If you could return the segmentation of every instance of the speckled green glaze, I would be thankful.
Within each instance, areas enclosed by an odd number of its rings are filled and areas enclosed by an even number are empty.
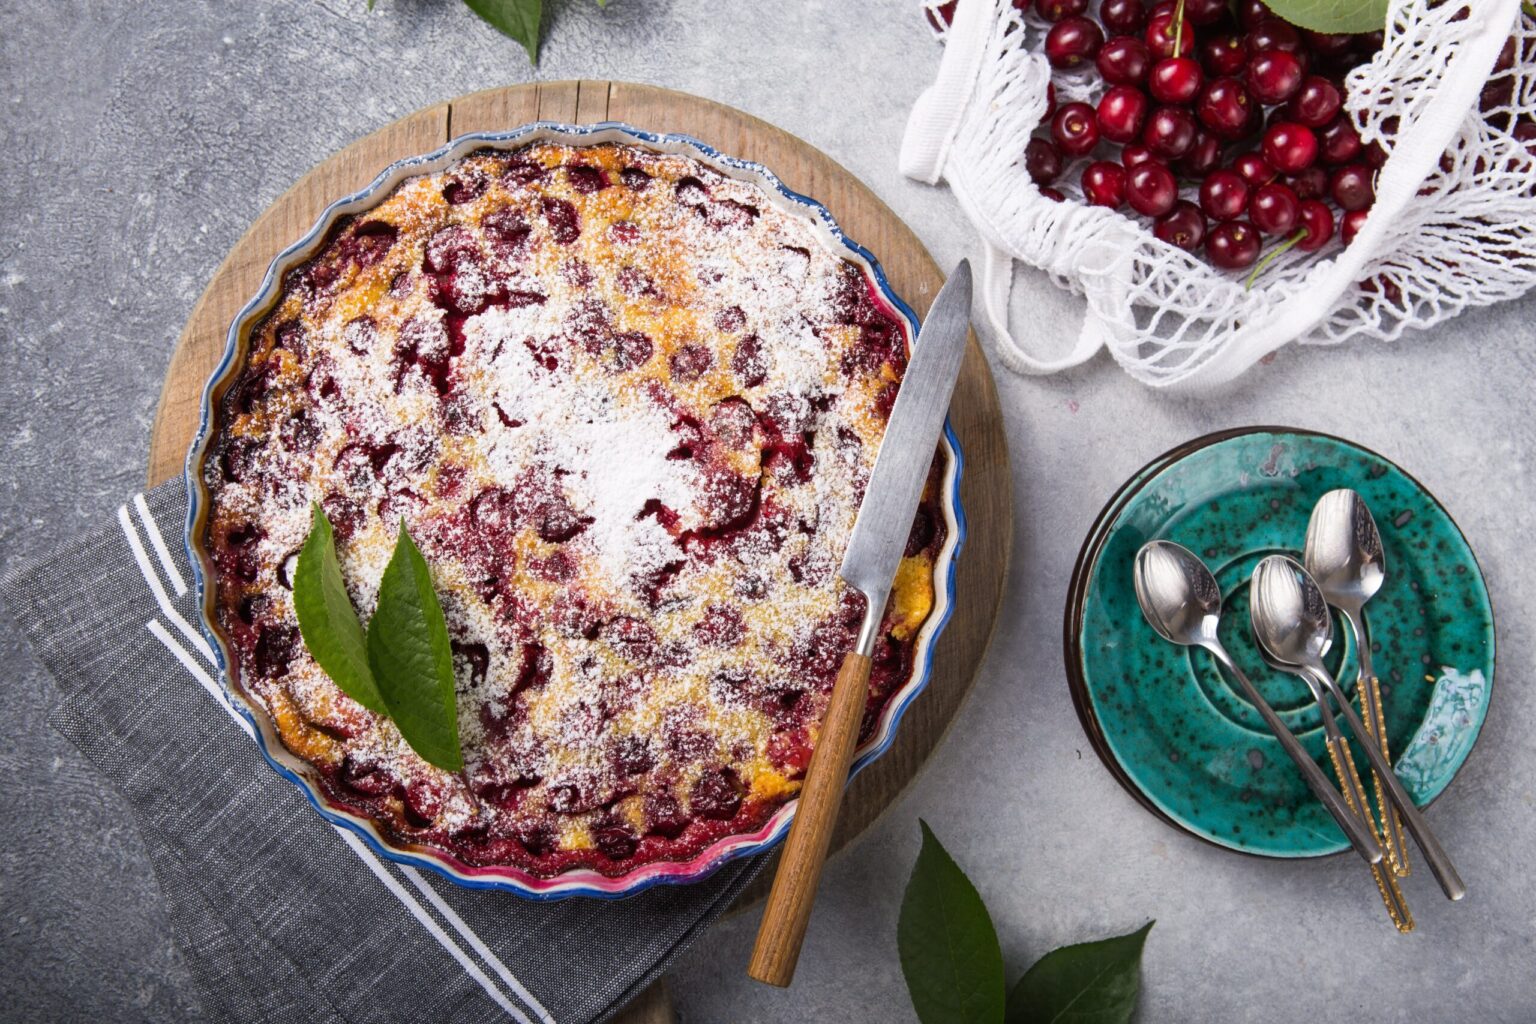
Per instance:
[[[1365,611],[1382,686],[1392,755],[1407,789],[1422,806],[1446,787],[1474,744],[1489,705],[1495,660],[1492,615],[1480,570],[1463,536],[1434,498],[1396,466],[1359,446],[1328,436],[1267,430],[1230,435],[1144,470],[1089,539],[1087,562],[1069,600],[1082,603],[1069,611],[1069,670],[1095,744],[1124,782],[1177,826],[1224,846],[1276,858],[1317,856],[1348,849],[1344,836],[1311,794],[1254,709],[1202,651],[1180,648],[1161,640],[1140,615],[1132,583],[1133,554],[1148,539],[1172,539],[1201,555],[1217,576],[1225,596],[1221,634],[1232,655],[1326,771],[1328,766],[1318,712],[1302,681],[1265,667],[1248,631],[1247,581],[1254,565],[1265,555],[1283,551],[1298,556],[1312,506],[1325,491],[1348,485],[1361,493],[1380,525],[1389,576]],[[1328,660],[1352,693],[1356,665],[1348,631],[1336,620],[1335,647]],[[1356,750],[1362,775],[1369,766]]]

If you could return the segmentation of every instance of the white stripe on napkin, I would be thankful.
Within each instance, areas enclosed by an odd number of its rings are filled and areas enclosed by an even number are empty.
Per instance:
[[[139,518],[156,553],[168,579],[172,584],[176,596],[180,597],[186,593],[187,585],[175,564],[160,530],[148,508],[145,495],[142,493],[135,495],[134,502]]]
[[[195,630],[173,606],[150,562],[142,542],[130,521],[126,505],[118,507],[119,523],[152,594],[164,614],[211,664],[215,660],[212,650],[203,636]]]
[[[547,1010],[520,982],[484,942],[457,914],[426,881],[415,868],[407,865],[400,865],[399,869],[423,894],[433,906],[487,963],[510,988],[536,1013],[543,1024],[557,1024]]]
[[[532,1020],[511,1003],[509,999],[442,929],[421,906],[388,871],[380,860],[367,848],[356,834],[340,826],[335,826],[337,832],[347,844],[381,881],[412,913],[427,931],[454,957],[469,976],[479,983],[498,1005],[522,1024],[533,1024]]]

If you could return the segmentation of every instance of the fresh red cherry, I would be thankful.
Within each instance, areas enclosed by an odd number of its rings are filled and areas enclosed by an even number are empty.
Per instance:
[[[1245,82],[1251,94],[1262,103],[1269,105],[1284,103],[1297,93],[1305,76],[1301,60],[1295,54],[1282,50],[1267,50],[1256,53],[1247,65]]]
[[[1381,49],[1384,43],[1384,30],[1376,30],[1371,32],[1358,34],[1353,37],[1355,49],[1368,56],[1375,53]]]
[[[1060,203],[1065,202],[1065,195],[1060,191],[1053,187],[1045,187],[1040,190],[1042,196],[1054,202]]]
[[[1178,160],[1178,169],[1180,173],[1192,178],[1203,178],[1220,166],[1221,157],[1220,140],[1213,134],[1202,128],[1196,130],[1195,140],[1184,156]]]
[[[1384,166],[1388,158],[1388,153],[1379,140],[1375,140],[1363,148],[1366,160],[1372,167],[1378,170]]]
[[[1288,121],[1275,124],[1266,131],[1263,140],[1262,149],[1264,156],[1278,171],[1288,174],[1296,174],[1313,164],[1317,158],[1319,148],[1316,136],[1311,129],[1297,123]]]
[[[1205,214],[1214,220],[1225,221],[1234,219],[1242,215],[1248,207],[1250,186],[1238,172],[1228,169],[1213,171],[1202,183],[1200,190],[1200,205]]]
[[[1173,175],[1163,164],[1153,161],[1140,164],[1127,174],[1125,186],[1125,197],[1135,211],[1149,217],[1160,217],[1170,211],[1178,200],[1177,184]]]
[[[1024,160],[1026,169],[1032,180],[1038,185],[1049,185],[1059,177],[1063,168],[1063,158],[1057,147],[1048,140],[1041,138],[1032,138],[1025,148]]]
[[[1245,29],[1249,29],[1262,22],[1274,17],[1273,11],[1261,0],[1239,0],[1237,7],[1237,14],[1239,22]]]
[[[1176,39],[1174,30],[1176,21],[1176,12],[1169,11],[1153,14],[1148,23],[1144,38],[1153,56],[1159,59],[1190,54],[1194,48],[1194,28],[1188,20],[1184,20]]]
[[[1321,199],[1327,196],[1329,184],[1329,176],[1326,170],[1320,166],[1315,165],[1291,177],[1287,182],[1301,200]]]
[[[1154,235],[1159,239],[1186,251],[1196,251],[1205,238],[1207,227],[1206,218],[1195,204],[1186,200],[1180,200],[1171,211],[1156,220],[1154,224]]]
[[[1056,145],[1065,153],[1071,156],[1083,156],[1092,150],[1099,140],[1099,130],[1093,108],[1081,101],[1061,105],[1051,123],[1051,132]]]
[[[1368,209],[1374,202],[1374,176],[1372,170],[1365,164],[1355,163],[1336,168],[1330,177],[1329,192],[1334,201],[1341,209],[1351,212]]]
[[[1188,56],[1164,59],[1153,67],[1148,82],[1148,89],[1154,99],[1161,103],[1184,105],[1191,103],[1199,94],[1204,84],[1204,75],[1198,62]]]
[[[1082,15],[1087,9],[1089,0],[1040,0],[1036,5],[1037,13],[1045,20],[1054,23],[1059,23],[1067,18]]]
[[[1107,207],[1113,209],[1119,208],[1126,200],[1127,173],[1120,164],[1110,161],[1095,161],[1086,167],[1082,176],[1082,186],[1085,197],[1091,205]]]
[[[1296,248],[1308,253],[1316,252],[1325,246],[1332,237],[1335,229],[1333,214],[1326,204],[1316,199],[1300,202],[1299,227],[1305,234],[1296,244]]]
[[[1323,128],[1331,123],[1342,107],[1342,97],[1337,87],[1329,79],[1316,75],[1311,75],[1304,78],[1299,88],[1287,105],[1286,112],[1290,119],[1312,128]]]
[[[1148,49],[1140,39],[1130,36],[1118,36],[1109,40],[1100,50],[1095,63],[1106,81],[1112,85],[1139,85],[1146,80],[1151,61]]]
[[[1481,89],[1479,107],[1480,111],[1484,113],[1491,113],[1509,106],[1513,100],[1514,90],[1514,82],[1512,78],[1505,76],[1490,82]]]
[[[1305,29],[1302,34],[1306,45],[1318,56],[1328,60],[1338,61],[1350,55],[1354,48],[1354,39],[1350,35],[1321,33]]]
[[[1199,50],[1200,59],[1206,73],[1213,78],[1236,76],[1246,66],[1249,54],[1244,37],[1237,34],[1228,32],[1212,36],[1201,42]]]
[[[1146,21],[1146,10],[1142,0],[1104,0],[1099,12],[1099,16],[1105,27],[1110,32],[1127,35],[1138,33],[1144,28]]]
[[[1143,131],[1141,141],[1157,156],[1166,160],[1178,159],[1188,153],[1195,141],[1197,126],[1193,115],[1185,108],[1166,106],[1157,108],[1150,116]]]
[[[1136,143],[1132,143],[1124,146],[1121,151],[1121,164],[1129,170],[1142,163],[1158,159],[1147,146]]]
[[[1050,64],[1057,69],[1069,69],[1078,67],[1091,60],[1096,56],[1104,41],[1103,32],[1097,23],[1081,16],[1070,16],[1060,21],[1051,28],[1045,40],[1045,51]]]
[[[1251,189],[1256,188],[1273,180],[1278,176],[1274,168],[1264,157],[1257,153],[1243,153],[1233,160],[1233,168],[1245,181]]]
[[[1369,210],[1347,211],[1343,216],[1340,226],[1340,235],[1342,243],[1346,246],[1350,245],[1365,224],[1369,214]]]
[[[1208,84],[1201,95],[1196,108],[1201,122],[1221,139],[1234,140],[1246,133],[1250,117],[1255,109],[1255,103],[1243,84],[1235,78],[1226,77],[1216,79]]]
[[[1302,38],[1299,31],[1291,24],[1277,17],[1270,17],[1250,27],[1246,39],[1250,52],[1256,54],[1269,50],[1281,50],[1301,56],[1303,50]]]
[[[1300,215],[1300,202],[1293,191],[1287,186],[1279,183],[1269,183],[1255,191],[1249,204],[1249,216],[1253,224],[1262,233],[1275,236],[1289,235],[1294,229]]]
[[[1498,75],[1509,70],[1514,66],[1516,54],[1516,38],[1512,36],[1507,39],[1496,58],[1490,77]]]
[[[1043,120],[1048,122],[1055,116],[1057,109],[1057,96],[1054,83],[1047,84],[1047,108]]]
[[[1261,248],[1260,236],[1251,224],[1245,221],[1230,221],[1215,225],[1206,238],[1206,251],[1211,263],[1218,268],[1232,270],[1243,269],[1252,265],[1259,255]]]
[[[1185,0],[1185,19],[1196,25],[1208,25],[1217,23],[1227,16],[1229,12],[1227,0]]]
[[[1122,144],[1133,141],[1138,137],[1145,123],[1150,105],[1145,93],[1134,87],[1126,85],[1118,85],[1110,88],[1099,101],[1096,114],[1101,136],[1113,142]]]
[[[1521,143],[1532,157],[1536,157],[1536,121],[1523,120],[1517,123],[1512,134],[1516,141]]]
[[[1319,142],[1320,154],[1323,162],[1332,165],[1342,164],[1355,160],[1361,153],[1363,146],[1358,132],[1347,115],[1339,115],[1319,133]]]

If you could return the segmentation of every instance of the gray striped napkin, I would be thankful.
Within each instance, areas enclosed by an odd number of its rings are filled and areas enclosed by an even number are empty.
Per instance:
[[[176,936],[212,1019],[305,1022],[436,1020],[579,1024],[609,1017],[653,979],[732,902],[759,867],[756,859],[732,862],[698,885],[656,887],[620,902],[580,898],[542,904],[504,893],[463,889],[434,874],[381,859],[350,832],[331,826],[312,809],[297,788],[270,769],[223,696],[206,641],[195,627],[188,561],[181,541],[188,500],[179,479],[136,497],[82,542],[7,578],[0,588],[63,695],[49,719],[122,791],[135,813],[171,913]],[[110,888],[99,888],[91,897],[111,899]]]

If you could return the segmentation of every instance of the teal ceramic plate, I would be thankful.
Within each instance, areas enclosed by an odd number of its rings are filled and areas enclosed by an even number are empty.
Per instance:
[[[1491,698],[1495,645],[1492,613],[1481,572],[1464,537],[1441,505],[1412,477],[1375,452],[1338,438],[1300,430],[1263,427],[1213,434],[1174,449],[1148,464],[1118,491],[1089,531],[1069,588],[1065,633],[1068,678],[1083,727],[1106,766],[1139,801],[1174,826],[1221,846],[1257,855],[1294,858],[1325,855],[1348,849],[1347,842],[1251,706],[1204,652],[1176,647],[1158,637],[1140,615],[1132,582],[1134,552],[1149,539],[1172,539],[1201,555],[1216,575],[1225,595],[1221,637],[1250,678],[1325,770],[1327,762],[1319,713],[1303,682],[1265,667],[1248,631],[1247,581],[1255,564],[1269,553],[1299,554],[1311,509],[1322,493],[1346,485],[1361,493],[1381,528],[1388,575],[1382,591],[1366,606],[1367,626],[1383,690],[1391,755],[1404,785],[1420,806],[1431,802],[1450,783],[1477,739]],[[1353,694],[1356,662],[1349,632],[1337,621],[1330,665]],[[1363,775],[1369,767],[1357,749],[1356,760]]]

